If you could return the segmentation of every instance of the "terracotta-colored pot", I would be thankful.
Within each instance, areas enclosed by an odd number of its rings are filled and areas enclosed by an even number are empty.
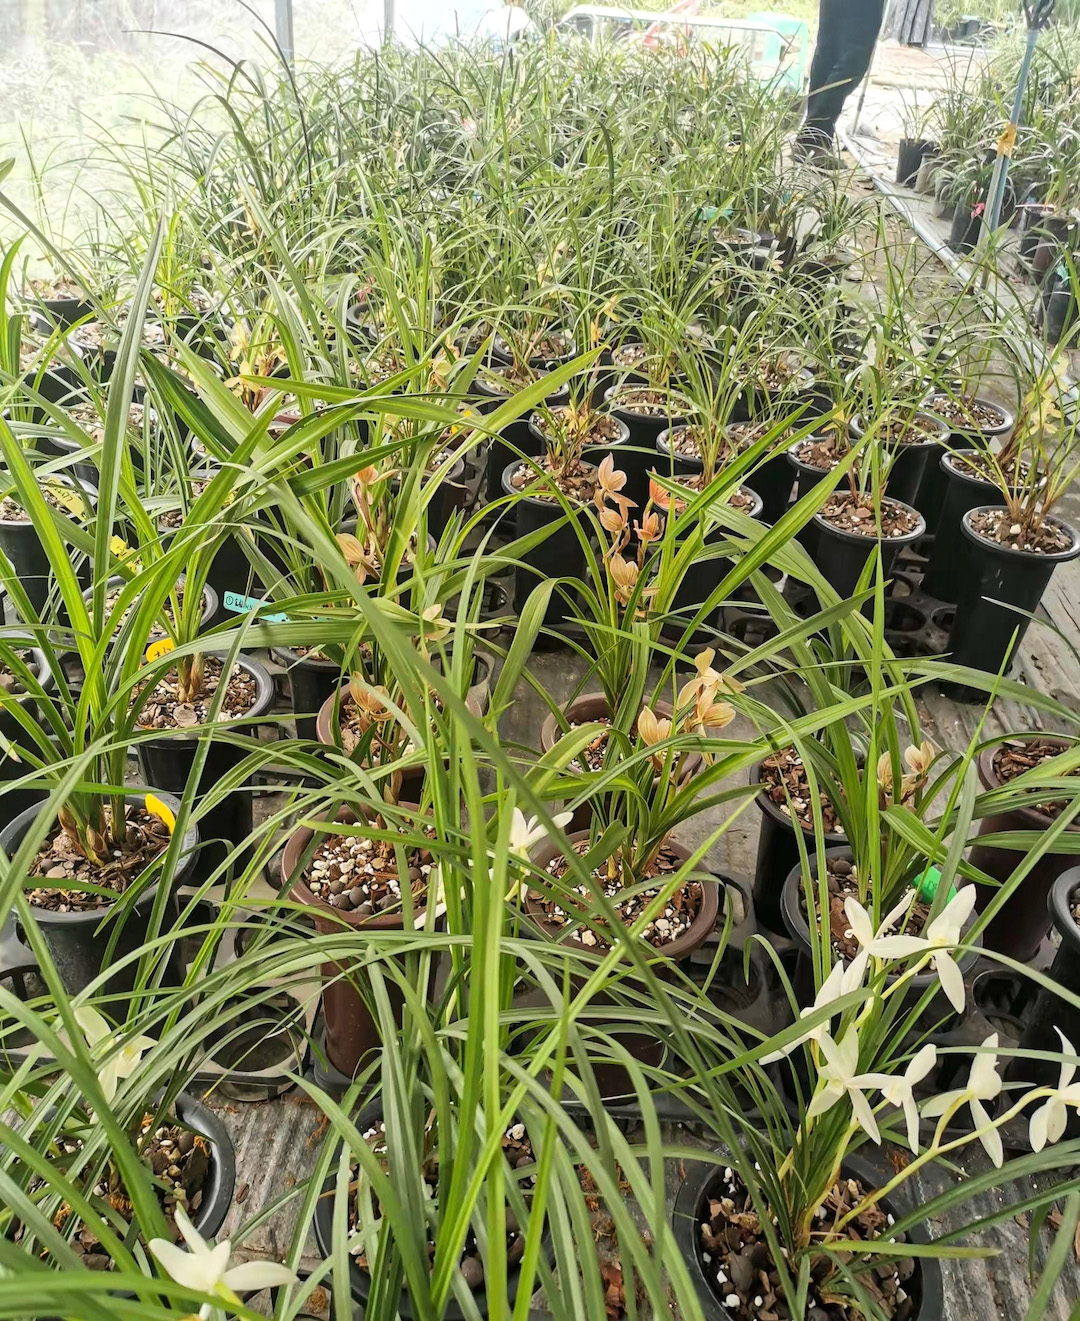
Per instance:
[[[378,1025],[356,983],[366,979],[366,973],[352,966],[327,962],[322,969],[324,983],[322,999],[327,1054],[332,1065],[347,1077],[354,1077],[366,1055],[381,1048],[381,1037]],[[302,826],[291,835],[285,846],[282,863],[283,888],[290,900],[311,910],[317,933],[324,935],[341,935],[345,927],[356,929],[359,942],[364,931],[404,931],[404,914],[398,911],[362,918],[354,912],[332,907],[308,888],[299,869],[299,863],[315,832]],[[388,978],[385,985],[399,1023],[403,1000],[395,984]],[[342,806],[334,819],[347,825],[359,820],[350,808]],[[327,819],[325,814],[316,819]]]
[[[1024,962],[1034,958],[1051,925],[1048,897],[1058,877],[1076,864],[1076,854],[1048,853],[1041,858],[1011,895],[982,933],[981,940],[986,947]],[[1052,825],[1053,818],[1034,807],[1020,807],[1010,811],[982,819],[978,836],[1022,830],[1042,833]],[[1026,853],[977,844],[970,853],[970,863],[1003,884],[1023,860]],[[992,765],[1000,745],[996,744],[983,750],[978,757],[978,774],[985,790],[996,790],[1003,786]],[[980,885],[976,909],[981,913],[996,896],[998,890]],[[1037,737],[1043,741],[1059,745],[1062,751],[1072,746],[1069,740],[1040,733],[1008,737]],[[1068,829],[1080,831],[1080,824],[1074,821]]]
[[[611,713],[605,696],[600,693],[585,693],[560,708],[568,723],[583,724],[603,719],[609,719]],[[555,715],[550,712],[542,725],[540,737],[540,749],[542,753],[548,753],[563,736],[563,732]],[[702,770],[703,760],[701,754],[693,752],[685,757],[681,781],[684,782]],[[674,719],[674,711],[670,703],[660,700],[651,704],[651,709],[661,718]]]
[[[490,697],[490,685],[491,665],[482,655],[475,655],[474,682],[465,697],[465,704],[470,713],[479,718],[485,715]],[[316,737],[323,746],[341,748],[334,734],[334,709],[344,703],[350,685],[347,680],[325,700],[316,717]],[[424,768],[411,768],[402,775],[402,790],[406,796],[420,797],[425,774]]]
[[[718,882],[710,884],[705,874],[696,874],[702,885],[702,903],[688,930],[679,937],[656,951],[670,962],[656,967],[659,976],[675,981],[676,964],[687,959],[702,946],[716,926],[718,918],[720,886]],[[615,1034],[624,1048],[644,1066],[661,1067],[667,1052],[668,1043],[651,1032],[620,1032]],[[618,1064],[597,1064],[593,1069],[601,1096],[606,1100],[632,1098],[636,1092],[627,1069]],[[526,899],[526,912],[538,931],[548,938],[596,955],[595,951],[574,937],[561,938],[562,929],[546,920],[539,900]],[[533,850],[533,861],[542,869],[561,853],[559,841],[546,839]],[[677,857],[681,865],[693,855],[687,850],[668,838],[666,845]],[[589,831],[574,831],[568,836],[571,846],[589,837]],[[615,1004],[615,1000],[601,992],[591,999],[594,1005]],[[585,977],[572,977],[571,982],[575,992],[585,983]]]

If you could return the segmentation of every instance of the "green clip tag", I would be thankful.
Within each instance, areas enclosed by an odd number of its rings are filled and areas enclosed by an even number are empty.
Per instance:
[[[935,867],[930,867],[915,879],[914,884],[919,897],[932,904],[942,878],[940,870]],[[950,886],[949,901],[957,894],[955,886]]]

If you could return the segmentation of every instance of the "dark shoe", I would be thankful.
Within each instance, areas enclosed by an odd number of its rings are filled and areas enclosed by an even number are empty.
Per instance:
[[[838,171],[847,168],[831,142],[821,137],[809,137],[797,136],[792,142],[792,152],[795,160],[821,170]]]

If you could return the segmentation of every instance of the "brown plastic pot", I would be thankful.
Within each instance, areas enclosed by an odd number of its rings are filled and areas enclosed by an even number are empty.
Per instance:
[[[568,723],[582,724],[612,718],[605,695],[599,693],[586,693],[559,707]],[[541,753],[548,753],[564,734],[554,713],[549,713],[541,727],[540,742]],[[685,781],[702,769],[703,759],[699,753],[693,752],[686,757],[682,780]],[[671,704],[662,699],[650,704],[653,711],[662,718],[674,719],[674,711]]]
[[[366,972],[353,966],[329,962],[322,965],[323,986],[322,1001],[327,1056],[334,1067],[349,1078],[354,1077],[368,1053],[381,1049],[381,1037],[377,1023],[357,983],[366,983]],[[364,932],[401,931],[405,929],[403,912],[387,913],[365,918],[331,906],[311,892],[303,880],[298,863],[315,834],[309,827],[296,829],[286,843],[282,860],[283,890],[289,899],[311,911],[319,935],[341,935],[345,928],[356,930],[358,949]],[[395,982],[387,978],[385,983],[396,1021],[400,1022],[403,998]],[[350,824],[359,820],[353,810],[344,806],[337,811],[335,821]],[[417,925],[422,924],[423,914],[416,913]],[[326,820],[325,813],[316,819]]]
[[[316,716],[315,729],[317,741],[325,746],[341,749],[341,745],[335,735],[335,712],[345,700],[349,689],[349,681],[345,680],[323,703]],[[465,697],[465,704],[470,713],[479,718],[485,715],[490,696],[491,665],[483,655],[477,654],[474,658],[474,680]],[[425,771],[421,768],[410,768],[402,776],[402,791],[408,796],[419,798],[422,790]]]
[[[684,934],[656,951],[669,962],[657,964],[656,973],[666,980],[677,980],[676,968],[702,946],[718,922],[720,884],[701,872],[694,877],[702,882],[702,903],[690,927]],[[650,1032],[617,1032],[620,1043],[642,1066],[659,1068],[667,1055],[667,1042]],[[593,1070],[601,1096],[610,1101],[634,1098],[636,1092],[628,1071],[621,1064],[594,1064]],[[575,937],[562,938],[563,929],[546,920],[539,900],[526,899],[526,912],[539,933],[551,940],[596,956],[596,952]],[[533,850],[533,862],[543,869],[562,852],[559,840],[546,839]],[[693,855],[669,838],[665,843],[682,865]],[[570,833],[567,838],[572,846],[590,837],[588,829]],[[615,1004],[615,1000],[601,992],[593,997],[591,1003],[599,1006]],[[574,994],[585,984],[585,977],[571,977]]]
[[[1053,923],[1047,900],[1058,877],[1076,865],[1076,855],[1048,853],[1039,860],[982,932],[981,941],[988,948],[1023,962],[1033,959]],[[1053,818],[1034,807],[1018,807],[1010,811],[981,819],[979,837],[1004,832],[1027,831],[1042,833],[1053,825]],[[970,854],[970,863],[1003,884],[1027,856],[1025,852],[976,844]],[[984,789],[990,791],[1004,787],[992,763],[1000,743],[981,751],[977,762],[979,777]],[[982,913],[996,896],[998,890],[980,885],[976,910]],[[1063,751],[1072,746],[1069,741],[1041,734],[1012,735],[1008,738],[1034,737],[1059,746]],[[1074,822],[1068,827],[1072,831],[1080,830],[1080,824]]]

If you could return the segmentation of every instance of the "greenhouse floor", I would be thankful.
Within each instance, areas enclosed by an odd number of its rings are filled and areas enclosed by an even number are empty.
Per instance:
[[[227,1125],[236,1148],[237,1174],[235,1200],[219,1239],[232,1237],[243,1224],[285,1197],[312,1172],[326,1125],[319,1108],[295,1085],[275,1097],[272,1067],[245,1092],[255,1100],[239,1099],[246,1090],[211,1085],[207,1099]],[[950,1321],[968,1321],[975,1316],[1020,1321],[1026,1316],[1029,1298],[1027,1226],[1021,1214],[986,1232],[981,1241],[1001,1249],[998,1256],[985,1260],[946,1262],[946,1315]],[[1080,647],[1080,564],[1061,566],[1044,603],[1047,617],[1065,635],[1062,641],[1049,628],[1032,625],[1022,651],[1016,675],[1080,710],[1077,662],[1068,651],[1068,641]],[[753,875],[759,814],[749,798],[739,805],[738,815],[707,857],[717,873],[736,879]],[[918,701],[926,733],[940,745],[957,747],[967,741],[981,708],[955,703],[933,688],[924,688]],[[287,1253],[298,1213],[298,1201],[288,1201],[245,1237],[239,1255],[280,1259]],[[580,670],[575,657],[566,650],[533,656],[536,675],[556,701],[574,690]],[[509,711],[507,738],[536,746],[543,713],[538,699],[525,688]],[[996,706],[984,727],[984,737],[1015,730],[1042,728],[1040,716],[1030,708],[1004,701]],[[1080,1268],[1074,1260],[1059,1282],[1046,1321],[1067,1321],[1080,1293]],[[596,1249],[617,1268],[617,1248],[606,1231],[610,1224],[601,1210],[596,1217]],[[913,1178],[909,1195],[923,1202],[944,1185],[945,1174]],[[969,1219],[992,1213],[1001,1204],[997,1193],[973,1199],[964,1210]],[[719,808],[694,819],[698,841],[715,830],[725,811]],[[327,1316],[328,1295],[316,1287],[308,1304],[311,1316]],[[312,1236],[308,1239],[301,1269],[316,1271],[322,1264]],[[695,1139],[681,1125],[672,1124],[671,1140],[687,1144]],[[1006,1020],[991,1016],[989,1029],[1015,1033]],[[1036,1255],[1036,1270],[1051,1239],[1044,1230]],[[534,1302],[534,1316],[545,1315],[540,1294]],[[313,983],[308,1011],[312,1012],[319,989]],[[668,1181],[672,1190],[678,1185],[674,1168]],[[983,1156],[967,1156],[972,1169]],[[945,1224],[932,1224],[931,1229],[943,1232]],[[904,1159],[894,1150],[889,1159]]]

